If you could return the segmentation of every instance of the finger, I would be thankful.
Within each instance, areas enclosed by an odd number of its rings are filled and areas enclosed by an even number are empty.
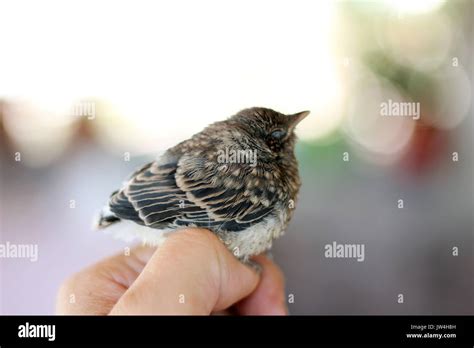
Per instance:
[[[142,246],[131,249],[130,252],[120,254],[110,257],[87,268],[74,275],[62,284],[57,299],[56,312],[59,314],[94,314],[103,315],[108,314],[115,304],[135,280],[143,269],[146,263],[153,254],[155,248]]]
[[[262,266],[261,280],[257,288],[251,295],[244,299],[236,305],[236,311],[242,315],[287,315],[288,313],[285,297],[284,278],[283,274],[279,267],[266,256],[257,256],[254,260]]]
[[[216,236],[207,230],[199,229],[184,229],[170,234],[166,240],[154,254],[142,272],[133,284],[125,293],[113,309],[111,314],[198,314],[207,315],[214,311],[219,311],[228,307],[250,294],[257,286],[259,279],[257,273],[237,260]]]

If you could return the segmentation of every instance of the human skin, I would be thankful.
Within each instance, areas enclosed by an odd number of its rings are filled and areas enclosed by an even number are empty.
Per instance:
[[[107,258],[77,273],[64,282],[59,291],[57,302],[57,314],[120,315],[206,315],[220,313],[229,313],[243,315],[282,315],[287,314],[284,291],[284,280],[281,270],[266,256],[257,256],[254,260],[263,267],[260,273],[238,261],[216,236],[207,230],[191,228],[173,232],[158,249],[144,246],[136,247],[125,253]]]

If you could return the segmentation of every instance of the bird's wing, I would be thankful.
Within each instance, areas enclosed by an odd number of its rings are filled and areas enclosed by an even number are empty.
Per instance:
[[[211,220],[219,223],[222,229],[229,230],[240,230],[260,221],[273,211],[273,206],[277,199],[275,190],[270,191],[268,181],[262,173],[258,174],[257,168],[251,167],[247,164],[221,164],[214,161],[208,161],[184,155],[179,161],[176,176],[177,185],[186,195],[189,201],[203,209]]]
[[[186,226],[191,225],[210,228],[237,231],[243,230],[252,224],[260,221],[271,212],[277,197],[274,192],[259,188],[259,184],[263,185],[264,178],[260,178],[260,183],[253,181],[254,185],[249,186],[247,181],[229,175],[229,170],[234,171],[247,165],[229,165],[224,172],[221,164],[203,159],[183,155],[179,160],[175,159],[150,163],[135,173],[125,187],[112,196],[109,203],[110,209],[120,218],[136,221],[147,226],[159,228],[170,224]]]
[[[186,200],[186,195],[176,185],[174,176],[176,172],[177,162],[173,159],[170,161],[156,161],[148,164],[141,169],[135,172],[127,183],[122,189],[112,196],[109,202],[109,206],[112,212],[116,214],[119,218],[131,220],[152,227],[160,227],[172,223],[185,212],[192,212],[200,209],[197,207],[192,207]]]

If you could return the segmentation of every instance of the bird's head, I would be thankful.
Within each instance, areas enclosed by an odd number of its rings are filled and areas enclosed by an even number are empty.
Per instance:
[[[268,108],[255,107],[242,110],[229,120],[241,130],[245,131],[254,142],[260,147],[268,150],[277,155],[283,152],[293,152],[296,137],[294,133],[296,125],[306,117],[311,112],[305,111],[287,115],[283,114]]]

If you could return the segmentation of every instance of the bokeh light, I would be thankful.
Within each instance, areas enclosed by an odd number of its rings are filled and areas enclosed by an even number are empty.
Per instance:
[[[73,115],[69,113],[69,105],[65,104],[63,105],[56,103],[51,104],[44,101],[22,100],[16,100],[5,104],[3,107],[3,125],[6,131],[10,136],[16,153],[20,153],[22,157],[21,160],[27,164],[33,166],[46,166],[55,160],[68,149],[68,145],[72,139],[76,125],[75,120]]]
[[[411,117],[391,116],[381,116],[381,104],[390,101],[397,103],[409,101],[388,84],[380,81],[369,71],[359,67],[359,73],[352,82],[353,85],[351,89],[354,92],[348,97],[347,104],[347,115],[344,125],[344,132],[347,134],[348,138],[355,146],[356,151],[364,158],[378,164],[388,164],[392,163],[400,156],[407,145],[413,133],[415,125],[415,121]]]
[[[340,83],[330,47],[332,26],[334,22],[334,4],[330,2],[299,1],[296,5],[285,1],[235,1],[224,4],[217,0],[160,2],[143,0],[134,10],[124,1],[101,2],[83,1],[66,4],[60,1],[49,0],[41,5],[33,1],[8,2],[3,4],[4,20],[0,23],[3,51],[13,53],[2,57],[0,91],[1,96],[54,100],[61,104],[90,96],[106,101],[94,127],[102,134],[100,142],[117,148],[140,152],[154,152],[191,135],[210,123],[228,117],[243,108],[253,106],[267,106],[289,113],[310,109],[316,117],[305,125],[300,137],[314,139],[334,130],[339,122],[333,111],[339,98]],[[299,63],[288,67],[291,60]],[[55,8],[54,13],[44,9]],[[25,46],[19,42],[32,42]],[[14,31],[14,36],[5,34]],[[111,5],[115,10],[110,14]]]
[[[442,6],[445,0],[385,0],[384,2],[392,9],[402,14],[416,14],[423,13],[436,10]]]
[[[396,16],[392,16],[383,20],[378,23],[380,26],[377,31],[377,41],[387,55],[401,64],[405,64],[421,70],[431,70],[436,68],[445,62],[450,51],[453,37],[453,33],[452,26],[448,17],[440,13],[426,14],[414,17],[406,17],[400,18]]]
[[[59,157],[61,147],[67,146],[80,119],[71,117],[67,110],[79,100],[90,100],[97,104],[97,117],[87,123],[94,132],[97,142],[117,156],[126,151],[136,154],[156,154],[199,131],[208,124],[223,119],[246,107],[265,106],[287,113],[310,109],[311,115],[297,129],[298,136],[308,142],[320,142],[342,132],[358,151],[376,156],[371,160],[394,163],[409,142],[414,122],[380,118],[377,107],[382,99],[423,102],[424,122],[440,129],[453,129],[464,121],[471,102],[470,82],[462,62],[464,36],[445,7],[445,1],[406,1],[358,2],[342,2],[301,0],[295,3],[279,0],[221,2],[216,0],[190,1],[144,1],[132,8],[128,1],[73,1],[67,4],[57,0],[47,0],[42,4],[33,1],[21,0],[1,3],[0,36],[3,52],[0,68],[0,96],[13,106],[6,112],[5,130],[13,143],[29,149],[36,166]],[[374,52],[390,58],[390,66],[383,60],[376,69],[364,60],[365,54]],[[426,73],[426,95],[420,95],[420,73]],[[460,60],[456,68],[451,64],[454,58]]]

